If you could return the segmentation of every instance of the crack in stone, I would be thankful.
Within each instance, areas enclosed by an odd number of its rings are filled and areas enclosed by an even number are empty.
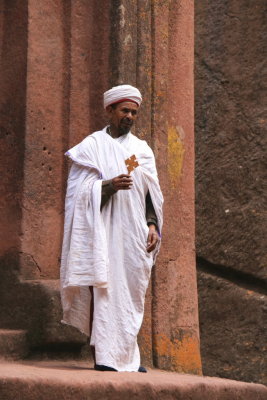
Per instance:
[[[197,269],[201,271],[215,276],[226,280],[246,290],[251,290],[260,294],[267,295],[267,291],[266,280],[256,277],[250,273],[239,271],[232,267],[219,264],[214,264],[202,257],[197,257]]]
[[[32,255],[28,253],[23,252],[19,252],[20,255],[23,255],[27,257],[31,257],[30,258],[34,264],[35,266],[39,271],[41,274],[41,269],[38,264],[33,255]]]
[[[267,287],[265,279],[256,277],[252,274],[236,270],[234,267],[218,264],[214,264],[202,257],[197,256],[197,269],[201,271],[209,274],[226,280],[246,290],[250,290],[259,294],[267,295]]]
[[[241,19],[235,15],[231,15],[227,13],[225,13],[226,16],[232,19],[237,19],[240,23],[241,21]]]

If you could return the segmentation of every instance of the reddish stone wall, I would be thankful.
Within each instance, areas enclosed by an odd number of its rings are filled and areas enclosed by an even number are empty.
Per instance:
[[[23,213],[22,224],[23,236],[21,244],[21,265],[23,277],[27,279],[33,279],[40,276],[44,278],[58,278],[59,252],[61,240],[62,212],[63,214],[62,203],[63,198],[62,185],[64,140],[67,116],[67,100],[64,96],[66,81],[66,68],[65,51],[66,45],[64,8],[60,0],[51,3],[50,0],[39,2],[29,0],[28,5],[29,12],[28,27],[27,72],[26,124],[25,137],[23,207]]]
[[[48,1],[29,3],[27,88],[26,147],[24,169],[25,174],[23,200],[24,211],[23,218],[22,265],[24,278],[33,279],[39,276],[46,279],[58,278],[59,271],[64,203],[64,190],[66,178],[66,163],[64,152],[70,147],[77,143],[96,127],[101,127],[103,119],[102,104],[102,90],[107,87],[107,62],[102,62],[103,54],[108,54],[108,31],[104,29],[107,17],[101,13],[96,14],[95,3],[82,1],[72,3],[59,0],[52,4]],[[108,10],[106,2],[103,2],[103,10]],[[101,72],[95,70],[100,64]]]
[[[27,54],[27,25],[28,17],[27,4],[22,2],[14,6],[13,2],[1,1],[0,6],[0,33],[1,53],[0,74],[1,78],[0,89],[0,146],[1,150],[0,157],[0,208],[1,218],[0,241],[0,258],[6,253],[19,248],[19,244],[21,232],[21,198],[23,175],[24,143],[26,92]]]
[[[58,279],[63,222],[65,186],[68,166],[63,153],[91,132],[102,127],[105,122],[102,100],[102,93],[114,84],[129,83],[138,86],[144,95],[144,100],[135,132],[139,136],[146,139],[154,149],[165,199],[165,225],[163,233],[162,250],[152,277],[152,281],[147,297],[145,319],[139,339],[145,363],[168,369],[187,372],[200,373],[199,345],[194,246],[194,196],[193,95],[193,1],[182,0],[178,3],[174,1],[123,0],[107,1],[70,0],[40,1],[28,0],[28,24],[24,47],[20,47],[25,61],[25,74],[20,89],[25,101],[21,115],[25,120],[25,126],[19,122],[25,147],[18,153],[23,171],[23,187],[18,192],[22,199],[22,206],[15,205],[19,218],[14,218],[14,228],[22,230],[21,242],[13,245],[20,256],[19,266],[21,279]],[[14,158],[8,161],[17,166],[18,161]],[[16,1],[13,5],[15,17],[17,5]],[[14,44],[10,41],[9,48],[14,48]],[[7,65],[4,73],[10,73]],[[9,243],[3,251],[10,248]]]
[[[184,1],[178,2],[154,2],[154,67],[153,140],[162,186],[165,196],[165,224],[163,234],[162,250],[159,263],[155,269],[153,279],[153,321],[155,356],[159,367],[195,373],[199,373],[201,368],[199,353],[198,325],[195,272],[194,233],[194,141],[193,128],[194,124],[193,105],[193,1]]]

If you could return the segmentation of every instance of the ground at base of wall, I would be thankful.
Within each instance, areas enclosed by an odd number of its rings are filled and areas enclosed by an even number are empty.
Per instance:
[[[12,363],[4,362],[0,363],[0,398],[7,400],[17,398],[18,392],[20,400],[55,400],[61,398],[65,400],[104,399],[108,400],[129,398],[134,399],[169,399],[181,400],[189,398],[193,400],[226,400],[232,398],[236,400],[266,399],[267,393],[267,388],[261,385],[215,378],[179,374],[160,370],[148,370],[148,373],[131,373],[101,372],[93,370],[93,365],[86,362],[62,361],[28,362]]]

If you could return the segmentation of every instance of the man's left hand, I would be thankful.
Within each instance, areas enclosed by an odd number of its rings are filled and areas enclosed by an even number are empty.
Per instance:
[[[151,224],[149,227],[149,231],[147,241],[147,247],[146,249],[148,253],[149,253],[155,249],[157,244],[159,240],[159,236],[155,225]]]

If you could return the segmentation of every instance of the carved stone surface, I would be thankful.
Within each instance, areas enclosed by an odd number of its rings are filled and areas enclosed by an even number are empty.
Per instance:
[[[215,2],[210,0],[203,2],[196,2],[196,75],[195,79],[196,117],[196,202],[197,228],[197,254],[213,263],[232,267],[241,271],[266,279],[267,275],[266,260],[266,191],[264,185],[266,170],[264,163],[264,154],[266,150],[267,127],[266,102],[266,68],[267,42],[264,33],[267,29],[266,12],[266,4],[260,0],[250,1],[240,0],[236,1],[220,0]]]
[[[198,275],[201,351],[204,375],[221,377],[250,382],[259,382],[267,385],[266,369],[267,371],[267,351],[266,347],[267,337],[266,324],[267,326],[267,300],[263,293],[259,293],[234,284],[227,280],[199,271]]]
[[[19,245],[20,241],[21,227],[20,228],[22,210],[21,205],[23,178],[23,162],[25,119],[26,92],[27,54],[27,23],[28,19],[27,6],[26,2],[18,2],[14,8],[14,2],[0,2],[0,31],[1,53],[0,74],[1,78],[0,87],[0,150],[0,203],[1,227],[0,231],[1,255],[10,249]]]
[[[260,0],[250,1],[207,0],[203,2],[196,2],[195,25],[195,84],[196,150],[196,188],[197,254],[200,259],[201,269],[208,264],[208,270],[213,274],[199,273],[199,292],[202,360],[204,373],[236,379],[263,381],[264,321],[262,317],[266,317],[266,291],[263,290],[267,275],[266,262],[266,200],[264,154],[266,150],[266,129],[267,125],[266,104],[266,66],[267,44],[265,35],[266,29],[266,4]],[[245,290],[239,287],[241,282]],[[223,275],[227,280],[221,279]]]
[[[60,361],[48,361],[25,363],[8,363],[0,360],[0,399],[13,400],[19,397],[20,400],[56,400],[60,399],[69,400],[97,400],[101,399],[110,400],[126,399],[163,400],[182,400],[186,399],[195,400],[253,400],[266,400],[267,388],[262,385],[215,378],[188,375],[158,370],[149,370],[148,374],[105,372],[93,371],[93,364],[88,362]]]

